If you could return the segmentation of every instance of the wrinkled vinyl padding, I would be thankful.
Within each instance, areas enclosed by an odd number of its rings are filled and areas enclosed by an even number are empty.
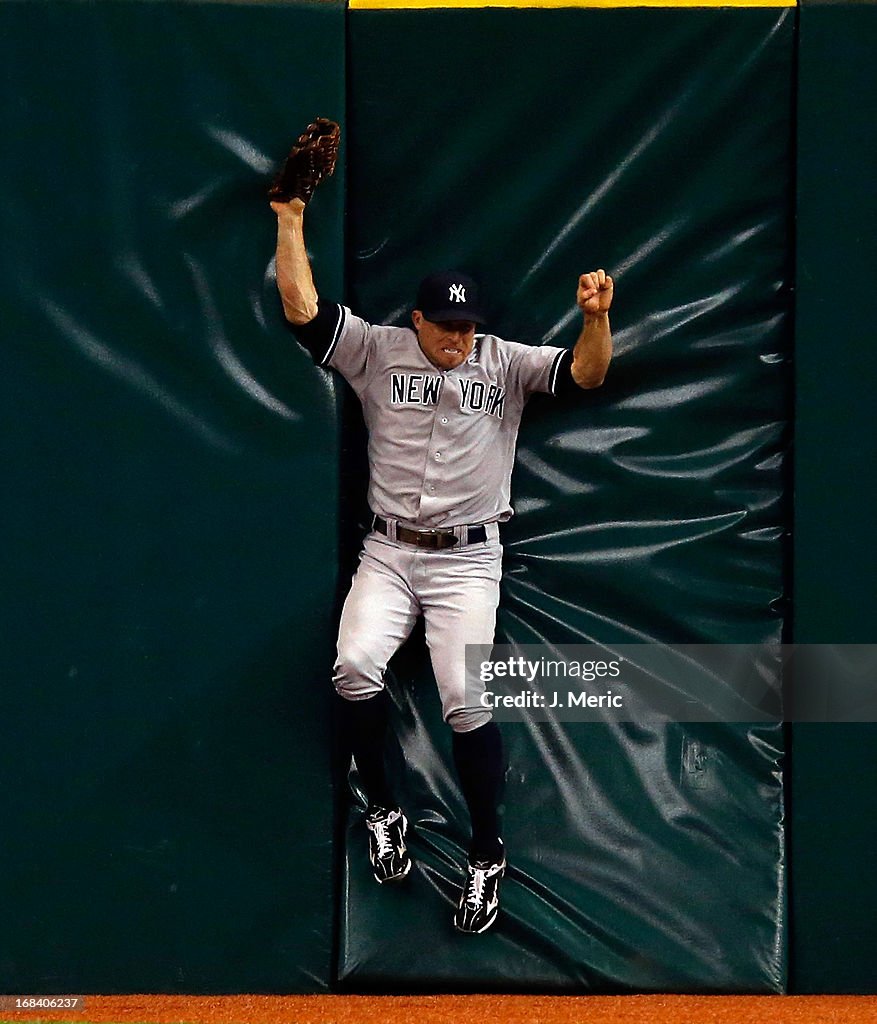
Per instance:
[[[10,87],[3,91],[2,201],[3,395],[3,661],[0,811],[0,992],[314,992],[330,982],[333,937],[332,800],[328,687],[318,685],[332,659],[337,550],[334,392],[283,330],[272,272],[274,220],[264,196],[274,168],[313,111],[343,109],[344,10],[341,4],[298,6],[39,2],[0,5],[0,53]],[[327,289],[342,289],[342,177],[324,199],[315,251]],[[290,61],[288,39],[297,32],[322,44]]]
[[[786,11],[581,11],[351,12],[351,301],[371,320],[404,319],[416,280],[430,269],[456,265],[482,279],[492,300],[490,330],[516,340],[573,344],[578,321],[573,302],[576,274],[602,265],[616,276],[615,359],[604,387],[560,406],[548,399],[533,399],[521,433],[513,492],[518,516],[505,528],[505,574],[498,639],[510,643],[779,641],[782,623],[783,487],[789,318],[790,136],[793,13]],[[476,941],[455,934],[450,923],[466,852],[465,809],[450,766],[450,747],[420,634],[397,656],[390,681],[401,745],[391,753],[400,799],[415,824],[411,848],[418,865],[407,888],[377,889],[368,870],[360,809],[350,809],[339,972],[348,989],[781,991],[784,983],[782,731],[773,726],[675,724],[657,717],[630,724],[508,724],[505,829],[510,866],[498,926]],[[562,129],[521,144],[547,110]],[[426,48],[443,55],[433,68],[419,61]],[[368,201],[379,192],[396,197],[392,205]],[[454,81],[452,104],[440,85]]]

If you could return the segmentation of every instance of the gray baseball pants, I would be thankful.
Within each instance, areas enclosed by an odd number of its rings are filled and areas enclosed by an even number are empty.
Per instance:
[[[467,693],[465,673],[465,644],[493,644],[500,585],[502,552],[496,524],[487,524],[487,541],[438,551],[417,548],[373,532],[366,537],[358,568],[342,612],[333,680],[338,693],[349,701],[373,697],[384,688],[384,673],[389,660],[410,634],[419,615],[424,614],[427,643],[446,722],[457,732],[469,732],[491,721],[491,712],[480,704],[478,685],[471,682]]]

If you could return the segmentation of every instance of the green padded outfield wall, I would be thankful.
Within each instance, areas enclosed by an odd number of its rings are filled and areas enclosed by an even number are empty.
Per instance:
[[[877,102],[874,57],[877,52],[877,5],[805,1],[800,11],[798,112],[795,478],[794,640],[804,643],[874,643],[875,635],[877,557],[874,539],[874,510],[877,505],[877,433],[873,387],[877,378],[873,294],[877,255],[874,177],[877,164],[874,113]],[[798,992],[876,992],[877,985],[873,951],[877,943],[873,859],[877,841],[877,728],[873,724],[795,725],[792,748],[792,990]]]
[[[0,992],[224,992],[321,990],[329,984],[332,953],[332,802],[327,665],[331,664],[337,556],[335,392],[284,331],[270,268],[275,220],[263,196],[273,166],[314,112],[344,113],[344,12],[341,4],[17,3],[0,4],[3,144],[0,148],[2,260],[2,691],[0,759]],[[327,287],[342,288],[342,181],[322,202],[323,231],[315,249]]]
[[[0,6],[5,143],[2,152],[3,623],[0,990],[318,991],[331,981],[331,838],[326,674],[332,654],[335,542],[334,392],[282,330],[268,262],[273,225],[260,197],[269,168],[307,117],[343,110],[343,17],[340,5],[19,3]],[[415,14],[413,57],[395,27],[382,50],[370,36],[389,14],[352,14],[359,101],[345,127],[356,139],[351,302],[374,319],[401,317],[416,277],[432,263],[466,261],[489,281],[497,330],[533,342],[561,337],[571,278],[592,254],[617,274],[617,359],[607,386],[582,411],[531,408],[522,441],[501,625],[504,638],[775,638],[780,622],[778,431],[785,412],[779,375],[787,348],[788,161],[792,12],[764,11],[468,12],[461,33],[426,37]],[[781,838],[775,777],[782,745],[774,733],[507,728],[511,758],[506,828],[517,847],[502,932],[488,937],[484,964],[459,963],[446,928],[462,846],[461,809],[422,651],[414,644],[396,664],[397,707],[405,738],[407,792],[420,817],[418,903],[392,904],[392,913],[435,938],[429,957],[403,963],[370,899],[342,904],[341,976],[346,987],[778,988],[782,981]],[[799,76],[795,640],[869,641],[873,619],[873,446],[867,273],[875,265],[870,190],[873,5],[805,3],[800,15]],[[873,991],[871,881],[865,852],[875,842],[873,728],[794,727],[793,991]],[[337,177],[309,237],[324,291],[342,294],[342,184]],[[386,98],[379,63],[423,75],[438,42],[461,44],[455,86]],[[550,173],[519,163],[523,130],[575,100],[574,131],[555,132]],[[431,125],[386,154],[374,140],[413,103]],[[578,20],[602,16],[623,25],[603,57],[584,42]],[[524,16],[551,75],[535,85],[520,33],[493,27]],[[825,265],[843,266],[842,301],[813,283]],[[610,79],[617,97],[587,117],[578,108]],[[349,881],[356,896],[363,849],[354,820]],[[599,864],[605,827],[629,850]],[[548,845],[528,827],[557,826],[563,834]],[[305,811],[313,831],[307,846],[292,824]],[[288,35],[316,40],[289,58]],[[824,322],[831,322],[831,373],[826,375]],[[308,541],[289,546],[291,523]]]
[[[493,332],[525,342],[573,343],[576,330],[574,291],[577,274],[600,265],[615,275],[616,359],[603,388],[566,407],[533,400],[521,435],[513,495],[519,513],[505,531],[506,562],[499,638],[513,642],[776,642],[782,634],[785,520],[783,466],[788,426],[794,10],[378,10],[350,11],[349,298],[355,311],[373,321],[405,321],[418,279],[430,269],[457,265],[484,279]],[[463,804],[450,767],[450,736],[442,722],[421,634],[396,659],[391,685],[402,744],[391,751],[402,801],[413,818],[416,868],[407,887],[376,888],[367,869],[361,812],[354,801],[349,814],[339,976],[345,989],[777,992],[785,985],[784,856],[782,818],[782,731],[777,727],[681,726],[659,719],[626,725],[508,725],[506,833],[510,861],[501,920],[477,945],[451,930],[466,845]]]

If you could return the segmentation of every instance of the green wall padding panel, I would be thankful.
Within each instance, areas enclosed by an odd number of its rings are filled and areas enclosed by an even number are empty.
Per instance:
[[[344,12],[342,4],[48,3],[0,5],[0,47],[6,85],[2,93],[2,297],[3,647],[0,764],[0,992],[318,991],[328,986],[332,953],[332,798],[328,726],[337,548],[334,391],[284,331],[270,270],[275,222],[263,195],[273,167],[314,112],[343,116]],[[342,186],[323,199],[324,231],[314,247],[328,288],[342,287]]]
[[[877,350],[874,346],[873,278],[877,259],[877,229],[873,182],[877,156],[873,115],[877,93],[873,59],[877,48],[877,4],[816,3],[805,0],[800,12],[798,104],[795,473],[794,640],[803,643],[873,643],[877,560],[873,536],[877,486],[877,456],[873,388],[877,373]],[[795,725],[792,750],[792,990],[798,992],[877,992],[873,953],[877,940],[874,906],[873,850],[877,847],[877,728],[872,724]]]
[[[616,276],[616,361],[603,388],[564,408],[534,401],[521,435],[514,493],[518,515],[505,531],[506,567],[499,639],[515,642],[777,642],[782,626],[784,504],[782,470],[787,424],[793,10],[666,10],[444,11],[350,12],[350,302],[355,311],[376,322],[404,322],[421,275],[455,264],[481,278],[492,299],[490,329],[508,339],[572,344],[577,328],[573,302],[576,274],[602,265]],[[783,844],[780,728],[680,726],[657,719],[632,725],[507,725],[506,837],[511,864],[497,928],[474,940],[451,929],[466,846],[462,800],[450,769],[450,736],[442,722],[421,636],[396,658],[391,686],[401,746],[391,752],[402,802],[413,819],[416,868],[406,887],[378,887],[369,875],[361,810],[349,811],[339,973],[349,990],[782,991],[784,984]]]

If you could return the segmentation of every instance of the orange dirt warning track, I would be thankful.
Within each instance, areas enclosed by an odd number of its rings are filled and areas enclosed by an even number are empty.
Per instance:
[[[141,1024],[322,1024],[580,1024],[788,1024],[877,1024],[877,996],[546,996],[456,995],[430,996],[358,996],[336,995],[289,996],[100,996],[87,996],[84,1013],[42,1011],[0,1012],[0,1021],[137,1022]]]

